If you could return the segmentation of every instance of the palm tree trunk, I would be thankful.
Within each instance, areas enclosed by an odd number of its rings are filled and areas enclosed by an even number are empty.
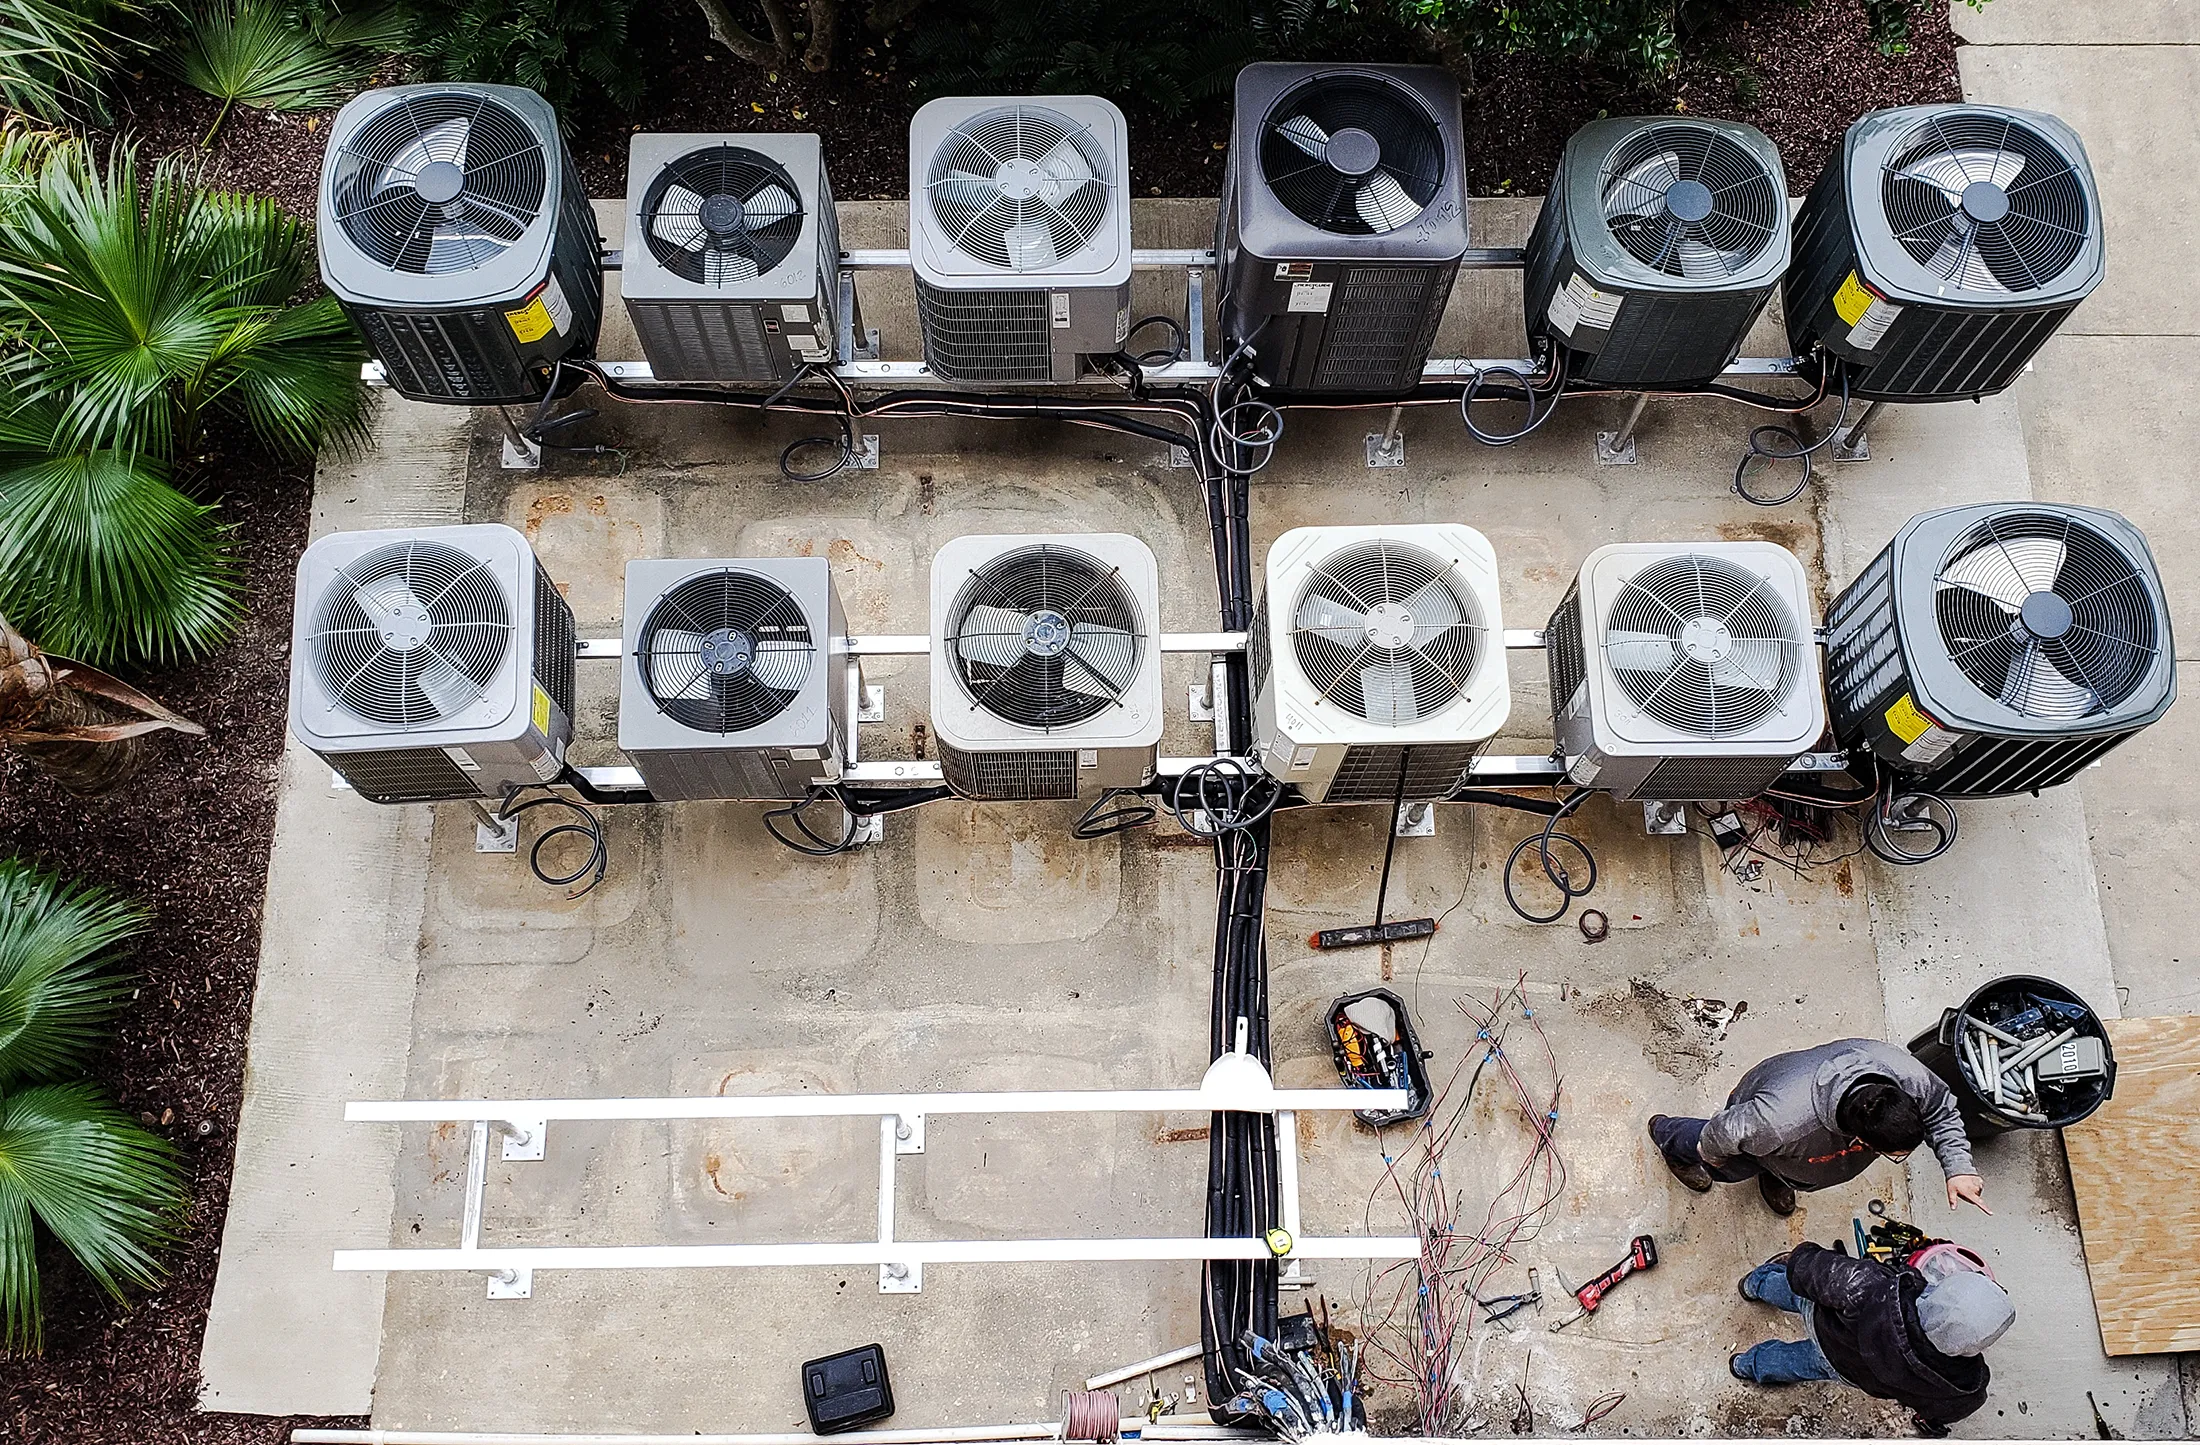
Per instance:
[[[72,794],[89,797],[112,791],[134,776],[143,763],[145,744],[141,734],[110,741],[88,741],[68,734],[109,728],[123,721],[120,713],[68,688],[57,689],[39,720],[47,738],[16,740],[12,746],[49,779]]]
[[[0,618],[0,745],[13,748],[65,790],[85,797],[107,792],[127,781],[143,763],[145,735],[162,729],[203,737],[205,728],[173,712],[139,690],[93,667],[45,653]]]

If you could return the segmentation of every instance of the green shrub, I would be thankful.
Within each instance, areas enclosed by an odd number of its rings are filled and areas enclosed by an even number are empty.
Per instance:
[[[122,48],[122,39],[109,24],[114,9],[104,0],[8,0],[0,6],[0,105],[43,122],[106,121],[104,83]]]
[[[413,7],[416,58],[436,78],[523,85],[535,90],[559,108],[562,120],[571,127],[575,102],[587,99],[592,87],[623,107],[637,103],[643,90],[643,75],[626,42],[626,27],[633,0],[417,0]]]
[[[50,649],[98,663],[143,659],[166,662],[206,652],[225,638],[237,615],[236,578],[223,557],[221,531],[208,509],[175,487],[202,481],[198,454],[209,422],[230,419],[282,456],[307,457],[325,442],[361,438],[367,406],[358,371],[365,349],[331,297],[292,304],[314,270],[310,236],[271,200],[205,190],[188,167],[171,158],[144,181],[133,151],[118,146],[101,168],[80,145],[53,146],[0,202],[0,441],[0,611]]]
[[[172,41],[156,53],[156,61],[187,84],[223,101],[206,138],[209,143],[233,104],[273,110],[324,109],[338,105],[361,85],[372,64],[363,52],[326,41],[307,19],[275,0],[210,0],[180,12]]]
[[[182,1174],[170,1146],[121,1113],[95,1086],[74,1078],[128,994],[127,982],[112,973],[107,960],[114,947],[146,927],[146,914],[98,889],[73,886],[16,860],[0,860],[0,1344],[12,1351],[36,1351],[42,1342],[38,1247],[41,1228],[66,1249],[89,1277],[111,1296],[157,1283],[162,1273],[156,1252],[176,1236],[185,1206]]]

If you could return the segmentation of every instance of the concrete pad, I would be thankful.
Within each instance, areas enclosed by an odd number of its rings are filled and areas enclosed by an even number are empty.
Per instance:
[[[2075,3],[2071,0],[1994,0],[1990,3],[1950,0],[1949,12],[1956,35],[1968,45],[2167,45],[2200,43],[2200,13],[2182,0],[2116,0],[2112,3]]]
[[[2084,140],[2101,195],[2107,250],[2107,277],[2065,324],[2065,331],[2105,334],[2200,334],[2200,290],[2191,283],[2200,259],[2200,223],[2193,218],[2188,178],[2200,171],[2200,126],[2195,126],[2186,99],[2200,89],[2200,47],[2176,45],[2142,46],[1991,45],[1964,47],[1957,52],[1965,96],[1969,99],[2047,111],[2069,123]]]
[[[2200,894],[2193,862],[2200,844],[2200,814],[2184,765],[2200,742],[2200,711],[2188,698],[2153,727],[2111,753],[2080,779],[2121,1015],[2130,1017],[2200,1012],[2200,969],[2184,960],[2191,948],[2189,900]]]

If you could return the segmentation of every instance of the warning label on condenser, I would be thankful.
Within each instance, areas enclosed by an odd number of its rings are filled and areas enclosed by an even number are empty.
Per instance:
[[[556,276],[552,275],[530,296],[521,308],[505,311],[506,319],[516,338],[524,344],[538,341],[554,331],[561,335],[569,330],[573,322],[572,308]]]
[[[1935,763],[1959,741],[1959,735],[1941,727],[1917,706],[1911,694],[1905,693],[1886,709],[1883,715],[1890,730],[1905,744],[1901,754],[1907,760],[1922,764]]]
[[[1561,334],[1572,338],[1577,328],[1601,331],[1610,331],[1624,298],[1624,294],[1602,292],[1590,284],[1584,276],[1577,273],[1553,295],[1547,311],[1549,323]]]
[[[1851,271],[1833,298],[1838,317],[1849,327],[1848,344],[1862,350],[1874,350],[1903,311],[1902,307],[1879,296],[1866,287],[1857,272]]]

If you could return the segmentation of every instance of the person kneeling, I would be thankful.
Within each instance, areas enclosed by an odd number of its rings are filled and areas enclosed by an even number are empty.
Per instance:
[[[1729,1358],[1735,1377],[1766,1386],[1838,1378],[1878,1398],[1896,1401],[1915,1411],[1928,1434],[1945,1434],[1947,1425],[1973,1414],[1984,1402],[1991,1375],[1982,1354],[2016,1321],[2014,1304],[1990,1275],[1965,1268],[1931,1280],[1909,1265],[1861,1259],[1806,1243],[1759,1266],[1738,1283],[1742,1297],[1802,1316],[1807,1337],[1800,1341],[1767,1340]]]

